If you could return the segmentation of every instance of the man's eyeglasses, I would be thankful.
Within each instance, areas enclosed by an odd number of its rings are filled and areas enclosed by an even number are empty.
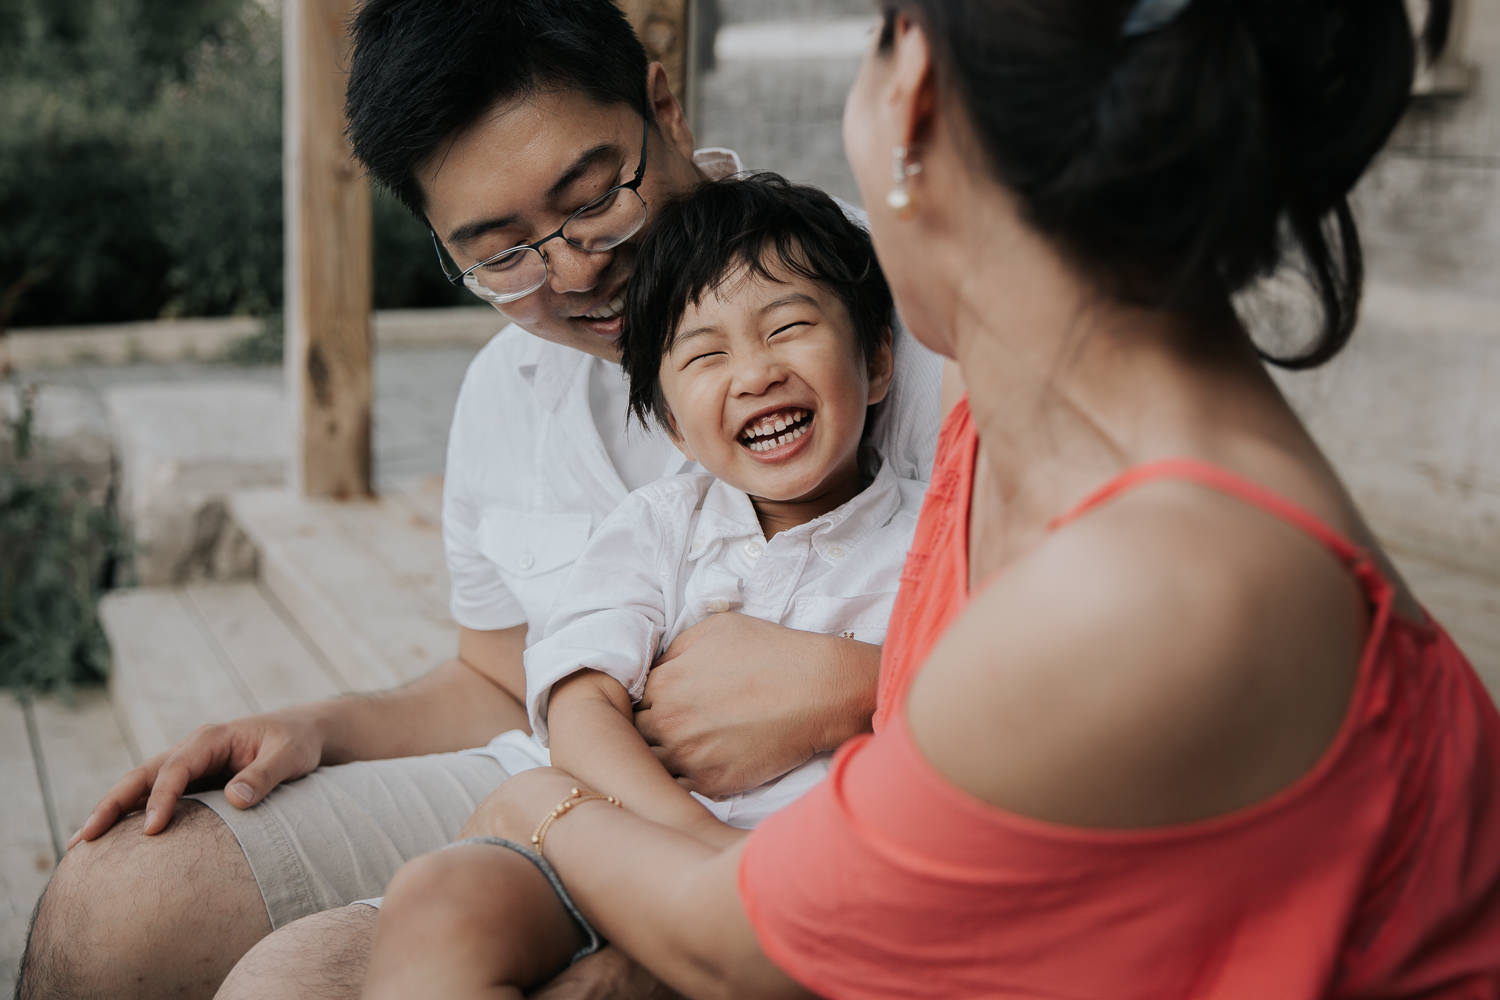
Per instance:
[[[614,249],[636,234],[646,221],[646,208],[638,190],[644,176],[649,126],[648,120],[643,130],[640,163],[632,179],[617,185],[571,214],[556,231],[532,243],[513,247],[460,271],[452,264],[435,231],[430,231],[440,263],[449,282],[456,285],[462,283],[479,297],[496,305],[514,302],[543,286],[548,276],[547,259],[540,247],[559,236],[572,247],[590,253],[606,252]]]

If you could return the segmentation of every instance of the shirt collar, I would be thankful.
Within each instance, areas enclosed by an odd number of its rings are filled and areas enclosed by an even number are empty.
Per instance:
[[[729,176],[743,172],[743,165],[740,157],[735,151],[722,147],[706,147],[695,151],[691,161],[708,180],[719,180]]]
[[[826,561],[835,562],[843,558],[873,532],[889,523],[901,507],[899,480],[889,463],[883,461],[872,483],[853,498],[834,510],[781,533],[789,538],[809,536],[813,549]],[[764,536],[750,499],[745,493],[716,479],[705,494],[689,558],[700,556],[716,542]]]

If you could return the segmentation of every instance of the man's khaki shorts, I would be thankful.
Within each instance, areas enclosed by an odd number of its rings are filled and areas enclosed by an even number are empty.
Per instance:
[[[448,753],[425,756],[361,762],[320,768],[305,777],[278,787],[259,804],[245,811],[228,804],[220,790],[189,795],[205,804],[224,820],[237,839],[251,867],[274,928],[310,914],[381,896],[389,879],[403,862],[451,843],[478,804],[508,776],[504,768],[492,757],[484,754]]]

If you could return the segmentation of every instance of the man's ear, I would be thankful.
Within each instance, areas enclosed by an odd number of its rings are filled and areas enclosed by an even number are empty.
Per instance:
[[[662,415],[662,422],[672,442],[688,461],[693,462],[697,461],[696,457],[680,433],[674,415],[668,410]]]
[[[648,64],[646,84],[647,94],[656,125],[664,139],[679,154],[690,161],[696,146],[695,140],[682,105],[671,88],[665,67],[659,61]]]
[[[869,387],[867,405],[873,405],[886,398],[894,373],[894,365],[891,329],[887,327],[876,348],[868,359]]]

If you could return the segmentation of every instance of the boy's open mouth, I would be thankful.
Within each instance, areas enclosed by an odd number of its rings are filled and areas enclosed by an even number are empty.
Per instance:
[[[813,419],[812,411],[797,407],[791,407],[754,418],[739,433],[739,442],[753,452],[767,452],[795,441],[807,432]]]

